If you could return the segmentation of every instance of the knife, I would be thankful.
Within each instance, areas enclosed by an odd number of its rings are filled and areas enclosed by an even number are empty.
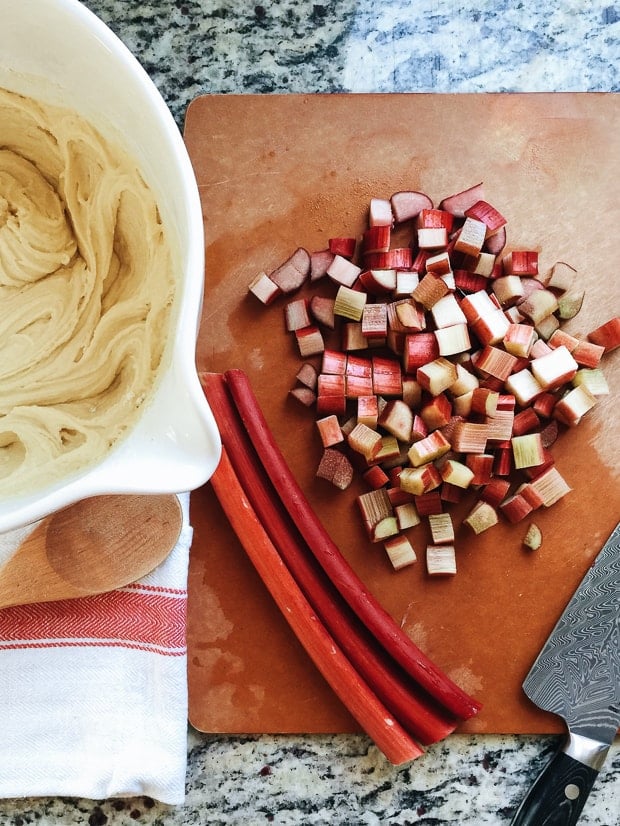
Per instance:
[[[620,522],[599,553],[561,616],[523,683],[524,692],[536,705],[563,718],[568,728],[567,739],[534,783],[511,822],[512,826],[573,826],[577,821],[620,725]]]

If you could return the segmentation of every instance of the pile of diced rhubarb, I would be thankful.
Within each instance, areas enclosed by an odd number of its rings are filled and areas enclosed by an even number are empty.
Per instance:
[[[314,411],[323,449],[316,475],[345,490],[359,471],[369,490],[356,497],[369,540],[383,543],[393,567],[398,570],[417,560],[407,530],[428,519],[431,539],[426,549],[426,565],[430,574],[456,573],[455,532],[450,506],[474,490],[474,502],[462,521],[476,535],[504,520],[525,524],[523,542],[534,549],[543,541],[533,515],[537,508],[552,506],[571,489],[554,463],[550,448],[561,431],[574,427],[609,389],[600,365],[604,355],[620,345],[620,317],[613,317],[581,339],[564,332],[560,324],[578,313],[584,296],[576,270],[562,261],[542,274],[537,249],[509,249],[507,245],[506,218],[485,199],[482,183],[442,200],[437,206],[421,192],[398,192],[389,199],[371,199],[367,227],[361,238],[331,238],[326,249],[312,253],[301,247],[271,273],[261,272],[248,288],[264,305],[283,297],[286,329],[294,336],[302,363],[290,393]],[[332,296],[292,296],[304,285],[312,287],[321,278],[333,283]],[[392,245],[394,229],[410,228],[409,244]],[[339,348],[326,347],[326,332],[338,336]]]

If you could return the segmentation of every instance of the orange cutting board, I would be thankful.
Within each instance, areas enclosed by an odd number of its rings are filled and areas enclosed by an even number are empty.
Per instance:
[[[425,527],[410,531],[420,561],[395,574],[381,546],[369,544],[359,521],[355,499],[361,484],[342,494],[313,476],[321,452],[312,413],[288,396],[300,362],[293,338],[284,331],[283,298],[266,309],[246,291],[257,272],[272,270],[301,245],[311,251],[325,248],[330,236],[361,236],[371,196],[387,197],[401,188],[426,191],[435,201],[484,180],[486,196],[508,219],[508,248],[539,249],[542,274],[560,259],[577,267],[586,290],[583,309],[565,328],[580,337],[620,312],[618,253],[620,149],[620,101],[616,94],[413,95],[205,96],[191,102],[184,134],[200,188],[206,236],[206,289],[197,357],[200,370],[246,369],[285,457],[316,510],[362,579],[413,639],[462,686],[483,701],[483,711],[461,729],[468,732],[509,733],[560,731],[561,721],[536,709],[522,694],[521,683],[539,649],[594,556],[620,517],[618,418],[620,351],[610,354],[603,365],[612,391],[577,427],[563,434],[553,449],[556,463],[573,491],[552,508],[535,513],[545,539],[538,552],[528,552],[520,545],[526,526],[501,524],[477,538],[461,527],[458,531],[458,573],[455,577],[430,579],[424,567]],[[206,732],[335,732],[359,730],[299,646],[250,565],[207,486],[192,495],[191,506],[195,535],[190,564],[189,637],[190,721]]]

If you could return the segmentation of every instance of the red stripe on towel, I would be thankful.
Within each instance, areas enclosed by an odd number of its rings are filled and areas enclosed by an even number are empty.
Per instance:
[[[184,655],[186,650],[186,591],[139,585],[132,588],[71,600],[12,607],[0,610],[0,649],[76,647],[121,647],[151,651],[170,656]]]

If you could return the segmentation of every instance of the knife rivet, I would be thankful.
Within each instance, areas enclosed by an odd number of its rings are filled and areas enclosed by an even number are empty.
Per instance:
[[[580,788],[576,785],[571,783],[566,786],[564,790],[565,797],[569,800],[573,800],[577,799],[580,793]]]

